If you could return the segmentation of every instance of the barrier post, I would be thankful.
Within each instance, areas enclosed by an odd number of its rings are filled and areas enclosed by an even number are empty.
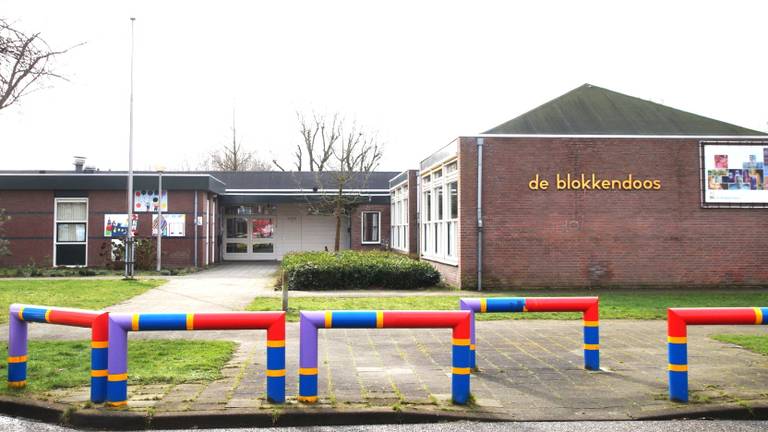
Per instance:
[[[313,403],[318,400],[318,329],[345,328],[452,328],[452,401],[457,404],[466,404],[470,396],[470,311],[381,311],[369,310],[367,311],[301,311],[300,317],[299,401]]]
[[[726,307],[724,308],[668,308],[668,372],[670,400],[681,402],[688,402],[689,387],[688,381],[687,340],[687,325],[755,325],[768,324],[768,307]]]
[[[26,386],[28,351],[28,322],[44,323],[87,328],[91,328],[91,391],[90,395],[92,403],[100,403],[106,401],[107,355],[108,346],[107,337],[107,326],[108,314],[103,312],[75,309],[32,305],[12,304],[9,309],[9,331],[8,386],[12,388],[22,388]]]
[[[108,406],[119,407],[127,405],[127,339],[129,331],[218,330],[240,330],[261,329],[267,331],[266,354],[266,389],[268,401],[283,403],[285,399],[285,312],[233,312],[211,313],[189,313],[111,314],[109,318],[109,337],[110,341],[109,358],[109,379],[107,385]]]
[[[599,345],[599,297],[493,297],[491,298],[460,298],[459,305],[461,310],[471,311],[470,342],[470,365],[471,369],[477,369],[476,355],[476,334],[475,313],[495,313],[550,312],[583,312],[583,334],[584,368],[590,370],[599,370],[600,366]]]

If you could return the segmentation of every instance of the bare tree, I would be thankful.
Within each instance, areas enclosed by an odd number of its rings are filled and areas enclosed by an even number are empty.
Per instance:
[[[304,114],[297,112],[297,117],[299,124],[299,131],[302,136],[302,142],[296,145],[294,153],[294,166],[297,171],[303,171],[305,162],[310,172],[320,172],[324,171],[332,156],[333,149],[341,135],[342,120],[337,112],[331,116],[313,113],[310,120]],[[273,160],[273,164],[281,170],[286,171],[277,160]]]
[[[66,53],[71,48],[58,51],[51,49],[47,43],[40,37],[40,33],[27,34],[14,28],[5,20],[0,17],[0,110],[8,107],[19,101],[22,97],[40,88],[35,84],[41,82],[46,78],[64,78],[54,72],[51,66],[51,61],[55,56]]]
[[[294,153],[294,165],[299,172],[306,165],[314,175],[314,185],[321,193],[319,197],[313,195],[306,198],[312,210],[319,213],[332,214],[336,220],[334,251],[339,251],[340,245],[342,219],[350,214],[352,209],[362,201],[359,193],[350,193],[348,189],[364,189],[372,172],[377,168],[382,156],[382,147],[376,134],[365,131],[354,122],[347,125],[337,113],[331,116],[313,114],[311,122],[302,115],[298,114],[299,130],[303,140]],[[273,162],[281,169],[279,163]],[[300,187],[307,188],[306,183]]]
[[[7,215],[4,209],[0,209],[0,256],[9,255],[10,253],[9,240],[3,238],[4,232],[4,226],[3,226],[6,222],[10,220],[10,216]]]
[[[224,171],[270,171],[272,167],[269,162],[262,160],[258,158],[255,151],[251,151],[243,148],[242,144],[238,141],[235,122],[233,114],[232,135],[232,142],[217,150],[211,152],[205,160],[201,162],[199,167],[201,170]]]

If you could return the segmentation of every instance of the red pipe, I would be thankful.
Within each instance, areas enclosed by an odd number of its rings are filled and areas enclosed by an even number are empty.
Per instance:
[[[284,312],[232,313],[199,313],[193,314],[193,330],[220,330],[243,329],[266,329],[282,317],[284,319]]]
[[[455,328],[454,333],[456,338],[469,338],[470,334],[469,329],[469,323],[470,311],[383,311],[383,327],[386,328]]]
[[[674,313],[687,324],[702,325],[723,325],[756,324],[756,316],[754,308],[738,307],[732,307],[730,308],[671,308],[669,311]]]
[[[596,305],[598,301],[598,297],[525,297],[525,307],[528,312],[556,312],[579,311],[585,311],[591,307]]]
[[[48,322],[52,324],[57,324],[80,327],[91,327],[93,321],[100,313],[95,312],[75,311],[49,309],[50,313],[48,315]]]

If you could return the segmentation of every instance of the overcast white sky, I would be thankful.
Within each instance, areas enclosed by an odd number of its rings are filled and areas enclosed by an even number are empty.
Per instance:
[[[420,160],[458,136],[480,133],[587,82],[749,128],[768,131],[768,59],[765,34],[768,1],[636,1],[528,1],[524,2],[446,1],[295,1],[247,2],[133,1],[129,2],[19,1],[0,0],[0,15],[27,32],[40,32],[55,49],[87,42],[56,61],[57,70],[70,80],[58,81],[0,113],[0,169],[71,169],[72,155],[88,156],[88,164],[112,170],[127,170],[130,16],[136,16],[135,121],[135,168],[148,169],[159,163],[175,169],[229,140],[233,103],[237,109],[238,133],[246,146],[256,149],[262,158],[288,160],[293,146],[301,140],[296,127],[296,111],[339,112],[380,134],[386,145],[382,170],[415,168]]]

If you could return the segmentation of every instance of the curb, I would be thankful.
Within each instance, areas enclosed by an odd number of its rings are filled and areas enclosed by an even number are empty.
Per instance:
[[[225,413],[220,411],[198,411],[194,412],[149,414],[141,412],[121,411],[107,411],[91,408],[76,410],[69,405],[2,396],[0,396],[0,414],[85,429],[135,430],[152,429],[182,429],[215,428],[325,426],[433,423],[463,421],[486,422],[520,422],[520,418],[504,414],[485,412],[420,411],[413,410],[371,409],[343,410],[326,408],[298,409],[291,408],[275,412],[263,410]],[[689,407],[654,412],[647,415],[631,415],[625,420],[648,421],[699,419],[738,420],[768,420],[768,404],[748,408],[737,406]],[[584,421],[622,421],[621,419],[601,417],[551,418],[524,419],[524,421],[553,422]]]

